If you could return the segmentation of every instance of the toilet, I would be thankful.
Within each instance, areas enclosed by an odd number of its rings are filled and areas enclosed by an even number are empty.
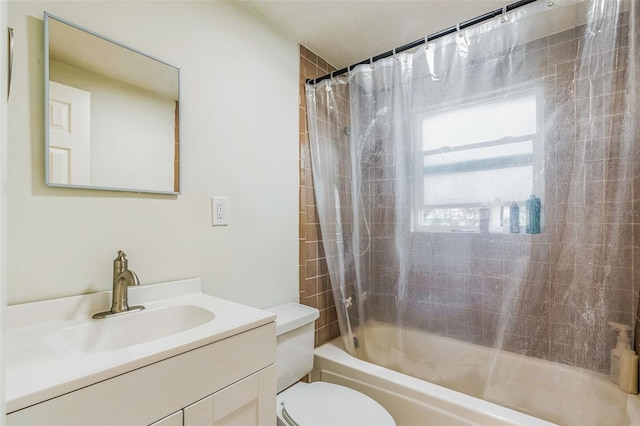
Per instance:
[[[264,309],[276,314],[276,333],[277,337],[276,354],[277,386],[277,426],[332,426],[336,425],[363,426],[395,426],[395,420],[381,405],[371,398],[357,391],[340,385],[323,382],[302,383],[298,381],[306,376],[313,368],[314,350],[314,323],[319,314],[317,309],[295,303],[289,303]]]

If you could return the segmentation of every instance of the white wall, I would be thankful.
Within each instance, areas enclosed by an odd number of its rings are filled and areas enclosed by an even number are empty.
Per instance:
[[[0,30],[0,50],[0,424],[4,423],[6,407],[5,398],[5,362],[4,351],[5,341],[4,337],[5,327],[6,284],[7,280],[6,265],[7,242],[6,185],[7,179],[6,175],[7,169],[7,103],[6,98],[8,77],[7,73],[8,47],[7,21],[8,9],[6,1],[0,1]]]
[[[199,276],[207,293],[259,307],[298,299],[298,120],[298,46],[236,5],[224,2],[149,1],[14,1],[9,3],[9,23],[16,31],[15,77],[9,109],[8,165],[8,302],[16,303],[111,289],[112,261],[118,249],[126,250],[130,268],[137,273],[143,284]],[[53,188],[44,186],[43,61],[42,14],[44,10],[181,67],[181,103],[182,193],[179,197]],[[228,196],[232,207],[231,227],[211,228],[211,196]]]

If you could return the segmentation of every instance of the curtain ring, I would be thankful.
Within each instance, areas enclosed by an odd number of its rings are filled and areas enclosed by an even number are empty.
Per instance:
[[[424,39],[425,50],[428,50],[429,49],[428,36],[425,36]]]
[[[463,33],[461,31],[460,27],[460,23],[459,23],[457,24],[456,25],[456,30],[459,37],[463,37]]]
[[[334,77],[334,72],[336,71],[331,71],[330,74],[330,79],[332,80]]]
[[[370,60],[370,69],[374,69],[373,61],[373,57],[371,57]]]
[[[507,15],[507,7],[505,4],[502,9],[502,16],[500,20],[501,23],[503,23],[507,22],[507,18],[506,13]]]

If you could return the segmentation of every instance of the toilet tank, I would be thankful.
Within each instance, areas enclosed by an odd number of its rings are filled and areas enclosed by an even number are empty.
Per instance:
[[[265,310],[276,314],[276,334],[277,338],[276,351],[277,393],[297,382],[309,373],[313,369],[314,349],[314,338],[315,320],[320,316],[317,309],[295,303],[289,303],[266,308]]]

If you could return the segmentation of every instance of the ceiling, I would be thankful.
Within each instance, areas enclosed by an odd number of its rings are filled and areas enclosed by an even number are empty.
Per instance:
[[[297,41],[339,69],[387,51],[488,12],[498,9],[513,2],[513,0],[425,0],[417,1],[395,0],[351,0],[347,1],[309,0],[248,0],[238,2],[266,20],[281,28],[290,37]]]

